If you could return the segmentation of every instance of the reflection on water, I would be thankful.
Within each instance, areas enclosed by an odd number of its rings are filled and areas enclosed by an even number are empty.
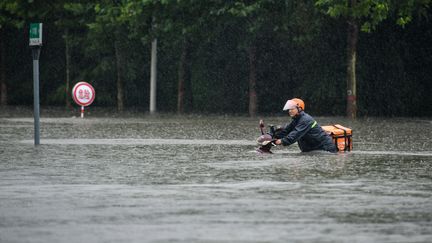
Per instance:
[[[144,116],[123,118],[41,118],[41,145],[35,148],[33,144],[33,121],[31,117],[0,118],[0,242],[257,242],[348,242],[432,242],[432,152],[431,148],[432,124],[430,120],[400,119],[367,119],[352,121],[341,118],[317,118],[321,124],[340,123],[354,128],[354,152],[336,155],[325,153],[299,153],[297,147],[277,147],[272,155],[255,154],[255,139],[259,135],[257,119],[241,117],[169,116],[149,117]],[[275,124],[286,122],[286,117],[264,118]]]

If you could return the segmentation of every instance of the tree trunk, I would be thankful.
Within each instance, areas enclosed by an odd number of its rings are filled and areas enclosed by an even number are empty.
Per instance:
[[[150,114],[155,114],[157,111],[156,105],[157,99],[156,100],[157,90],[157,38],[154,38],[152,42],[151,49],[151,60],[150,81]]]
[[[65,30],[65,37],[64,35],[65,41],[65,47],[66,75],[65,94],[65,102],[66,108],[71,108],[71,99],[70,80],[70,64],[71,56],[70,51],[69,32],[67,27]]]
[[[0,105],[3,106],[7,105],[7,90],[6,69],[6,55],[5,50],[6,52],[5,43],[5,35],[3,30],[4,29],[0,27]]]
[[[178,73],[178,91],[177,114],[183,114],[186,110],[190,110],[192,105],[192,95],[190,75],[190,52],[189,48],[190,42],[186,39],[183,40],[182,50],[180,58]]]
[[[347,43],[348,41],[347,50],[347,117],[352,119],[356,119],[357,113],[356,90],[356,63],[358,35],[358,25],[354,19],[348,20],[348,26]],[[352,7],[356,4],[356,0],[351,0],[351,5]]]
[[[123,61],[120,48],[120,41],[117,39],[114,44],[115,44],[116,67],[117,75],[117,110],[121,113],[124,109],[124,94],[123,67]]]
[[[249,115],[250,117],[254,117],[256,116],[257,106],[257,101],[256,84],[257,80],[256,79],[256,61],[257,63],[256,56],[256,48],[255,43],[252,43],[250,47],[249,54],[249,68],[250,66],[249,73]]]

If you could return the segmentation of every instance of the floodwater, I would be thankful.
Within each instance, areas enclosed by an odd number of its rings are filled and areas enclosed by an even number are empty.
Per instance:
[[[432,119],[382,119],[374,118],[352,121],[337,117],[315,117],[321,125],[339,123],[353,128],[354,140],[354,151],[335,155],[326,153],[300,153],[296,145],[288,147],[276,147],[272,155],[260,155],[255,152],[255,139],[259,136],[258,119],[263,118],[267,123],[280,124],[289,121],[288,117],[261,117],[255,118],[221,116],[129,115],[125,117],[88,116],[84,118],[41,115],[41,146],[33,145],[33,119],[31,114],[0,116],[0,242],[323,242],[432,242]]]

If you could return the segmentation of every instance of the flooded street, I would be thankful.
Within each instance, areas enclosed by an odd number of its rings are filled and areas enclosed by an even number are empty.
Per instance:
[[[297,145],[273,148],[275,154],[263,155],[255,153],[256,139],[259,135],[258,120],[262,117],[267,124],[283,124],[289,121],[288,117],[179,116],[159,115],[154,117],[142,115],[111,118],[91,116],[84,118],[48,116],[41,115],[41,146],[33,146],[33,118],[31,113],[23,116],[0,115],[0,242],[432,242],[432,119],[372,118],[352,121],[339,117],[315,117],[320,125],[336,123],[353,128],[354,152],[334,155],[326,153],[300,153]]]

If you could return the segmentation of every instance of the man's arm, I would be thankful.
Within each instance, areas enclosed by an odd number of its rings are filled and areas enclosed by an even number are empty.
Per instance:
[[[285,146],[287,146],[297,142],[297,140],[304,136],[312,127],[311,124],[312,126],[313,121],[305,121],[299,123],[286,135],[280,139],[276,140],[275,143],[275,144],[279,145],[281,144]]]

